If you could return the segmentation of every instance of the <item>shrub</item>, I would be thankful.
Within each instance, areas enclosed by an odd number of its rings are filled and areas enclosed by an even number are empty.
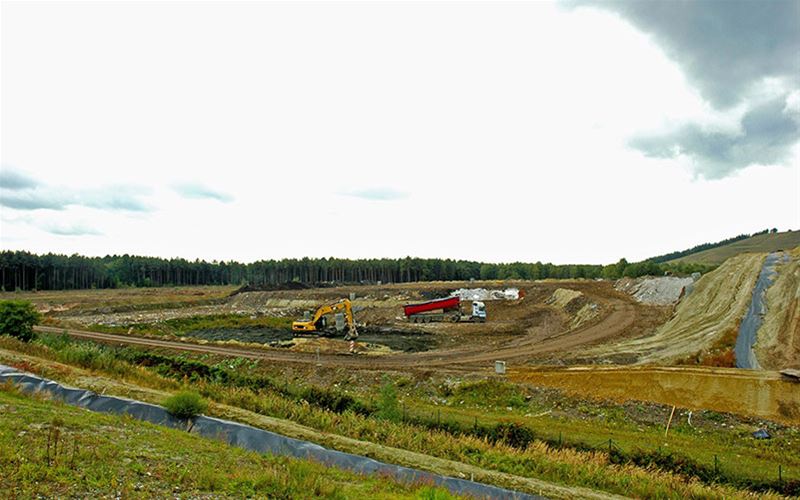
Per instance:
[[[168,398],[164,401],[163,406],[173,415],[178,418],[185,419],[189,419],[201,414],[207,410],[208,405],[206,401],[202,399],[200,395],[194,392],[188,391],[182,391]]]
[[[382,419],[397,421],[401,419],[401,412],[398,401],[396,388],[393,382],[387,377],[384,382],[381,388],[377,405],[378,410],[377,415]]]
[[[513,422],[507,423],[500,423],[491,428],[487,433],[487,438],[494,443],[501,442],[518,449],[525,449],[534,441],[535,436],[532,430],[521,424]]]
[[[349,410],[361,414],[367,413],[367,409],[359,402],[350,396],[339,392],[313,386],[300,390],[301,398],[314,405],[320,408],[326,409],[336,413],[343,413]]]
[[[19,339],[23,341],[28,342],[34,338],[33,326],[40,322],[41,316],[30,302],[9,300],[10,301],[0,301],[0,335],[5,334]]]

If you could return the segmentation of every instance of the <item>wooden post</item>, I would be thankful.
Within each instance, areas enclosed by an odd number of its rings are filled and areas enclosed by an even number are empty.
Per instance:
[[[676,406],[674,405],[670,414],[666,428],[665,433],[665,437],[667,437],[668,432],[670,428],[671,423],[675,412]]]

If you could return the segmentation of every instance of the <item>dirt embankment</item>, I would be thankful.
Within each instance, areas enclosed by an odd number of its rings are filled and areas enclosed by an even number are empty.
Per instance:
[[[707,409],[722,412],[753,415],[792,424],[800,424],[800,392],[796,383],[781,379],[779,373],[721,368],[679,367],[604,367],[591,366],[566,368],[519,368],[508,371],[512,380],[541,386],[559,388],[577,395],[619,401],[637,400],[658,402],[695,410]]]
[[[762,325],[757,334],[755,348],[756,356],[760,365],[765,369],[778,370],[786,368],[800,368],[800,246],[791,251],[789,261],[778,265],[776,269],[778,275],[774,283],[766,292],[766,312]]]
[[[743,254],[730,259],[714,271],[702,277],[695,285],[694,291],[679,304],[673,317],[652,335],[612,345],[606,345],[592,352],[597,356],[622,357],[635,357],[642,363],[664,363],[685,358],[705,351],[727,336],[731,336],[734,341],[738,325],[750,302],[753,287],[758,277],[765,254]]]

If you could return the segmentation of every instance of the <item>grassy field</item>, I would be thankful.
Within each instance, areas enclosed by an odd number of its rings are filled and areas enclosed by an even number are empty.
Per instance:
[[[76,314],[98,311],[105,313],[195,306],[215,303],[228,297],[237,288],[233,286],[194,286],[188,287],[136,288],[68,290],[15,292],[0,292],[0,300],[26,300],[31,302],[42,312],[56,313],[66,311]]]
[[[382,382],[361,377],[358,384],[348,384],[346,375],[325,373],[330,385],[319,387],[297,385],[304,375],[290,381],[257,364],[235,360],[199,361],[183,356],[158,358],[149,353],[135,365],[121,358],[131,359],[130,349],[122,358],[115,350],[79,344],[24,345],[6,340],[1,347],[31,353],[37,358],[14,358],[10,351],[0,352],[0,360],[62,380],[117,394],[134,386],[142,388],[126,396],[159,402],[162,396],[152,390],[173,392],[190,385],[216,403],[210,412],[347,451],[364,454],[365,447],[374,458],[426,468],[449,467],[444,473],[475,473],[481,480],[508,487],[521,484],[521,477],[636,496],[733,498],[746,493],[740,488],[754,488],[764,496],[768,488],[781,486],[776,482],[778,465],[782,465],[784,481],[796,480],[800,454],[792,442],[800,439],[796,429],[783,429],[769,442],[753,442],[746,425],[719,414],[697,415],[694,428],[677,422],[669,439],[663,436],[664,407],[643,418],[630,418],[626,408],[527,392],[514,384],[476,383],[449,388],[396,376],[394,384],[402,399],[393,417],[382,416]],[[91,378],[80,370],[47,362],[46,358],[93,369]],[[359,387],[355,392],[335,388],[348,386]],[[470,431],[480,418],[480,433]],[[465,467],[449,464],[441,459],[463,463]],[[714,471],[715,455],[722,469]]]
[[[772,234],[762,234],[729,244],[695,253],[668,262],[671,263],[683,262],[687,263],[720,264],[729,258],[742,253],[756,252],[758,253],[771,252],[779,250],[790,250],[800,245],[800,231],[790,231]]]
[[[11,385],[0,386],[0,498],[74,497],[155,498],[194,498],[210,496],[217,498],[267,497],[272,498],[453,498],[446,491],[425,486],[404,486],[385,478],[361,476],[307,461],[255,454],[180,431],[161,427],[124,417],[98,414],[54,402],[18,394]]]

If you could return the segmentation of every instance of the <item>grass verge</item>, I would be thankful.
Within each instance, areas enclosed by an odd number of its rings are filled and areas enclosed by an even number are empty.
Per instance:
[[[324,432],[426,454],[491,470],[573,486],[581,486],[636,496],[682,497],[686,496],[733,497],[746,494],[748,489],[767,495],[770,489],[791,493],[792,483],[759,483],[737,475],[702,476],[695,468],[683,466],[691,461],[675,454],[653,456],[634,450],[627,454],[606,451],[579,443],[560,442],[556,444],[512,425],[499,423],[490,428],[494,435],[461,423],[456,426],[448,420],[433,423],[412,415],[403,415],[399,421],[380,417],[372,405],[336,391],[317,388],[295,388],[266,377],[249,374],[244,360],[225,360],[235,366],[213,365],[188,358],[131,349],[116,349],[55,337],[48,341],[51,345],[27,345],[4,340],[3,345],[78,366],[83,366],[121,379],[157,389],[177,390],[188,385],[213,401],[292,421]]]
[[[157,426],[125,417],[98,414],[54,402],[21,395],[11,385],[0,385],[0,496],[8,498],[69,497],[162,498],[195,498],[209,495],[226,498],[258,497],[281,498],[413,498],[438,499],[453,498],[444,490],[423,485],[402,485],[383,477],[365,477],[308,461],[256,454],[180,431]]]

